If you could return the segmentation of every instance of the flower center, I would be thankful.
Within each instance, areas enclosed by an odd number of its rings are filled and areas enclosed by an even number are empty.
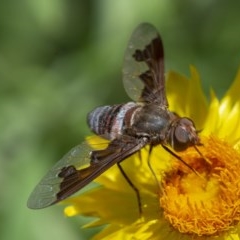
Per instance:
[[[165,217],[173,227],[182,233],[191,234],[200,236],[205,235],[218,235],[234,227],[240,220],[240,178],[239,174],[240,164],[240,154],[234,148],[223,141],[212,136],[203,141],[204,146],[198,148],[205,159],[199,155],[194,148],[190,148],[180,155],[182,159],[197,171],[198,175],[185,166],[179,161],[174,161],[175,163],[172,170],[165,175],[162,183],[163,187],[163,191],[160,197],[160,204]]]

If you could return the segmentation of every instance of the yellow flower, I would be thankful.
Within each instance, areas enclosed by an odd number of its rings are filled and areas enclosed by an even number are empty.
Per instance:
[[[79,196],[71,198],[65,201],[68,205],[65,209],[65,215],[70,216],[82,215],[96,217],[95,221],[88,224],[87,227],[106,225],[101,232],[95,235],[93,239],[140,239],[163,240],[167,239],[176,240],[200,239],[235,240],[240,239],[240,150],[240,116],[239,112],[240,96],[239,92],[240,86],[240,70],[231,87],[220,102],[212,91],[209,105],[201,89],[199,76],[195,68],[190,67],[191,77],[188,79],[174,72],[170,72],[167,77],[167,94],[171,111],[177,112],[181,116],[190,117],[195,122],[197,129],[201,130],[200,135],[203,146],[198,147],[200,152],[199,154],[194,147],[180,153],[181,158],[197,171],[198,175],[168,153],[160,146],[154,147],[151,157],[151,163],[159,183],[155,179],[147,164],[148,148],[141,149],[141,154],[135,154],[124,161],[122,165],[126,173],[139,190],[143,208],[142,216],[140,218],[136,195],[126,181],[116,166],[111,168],[95,180],[101,185]],[[93,144],[102,141],[96,137],[89,141]]]

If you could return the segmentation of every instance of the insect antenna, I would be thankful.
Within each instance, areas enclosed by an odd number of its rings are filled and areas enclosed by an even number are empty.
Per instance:
[[[126,180],[130,187],[135,191],[137,198],[138,205],[140,217],[142,216],[142,204],[139,190],[138,189],[133,183],[127,175],[119,162],[118,161],[117,165],[121,173]]]

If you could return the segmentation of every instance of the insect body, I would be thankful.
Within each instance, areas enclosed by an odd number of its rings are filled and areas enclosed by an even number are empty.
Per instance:
[[[123,81],[127,93],[135,101],[123,104],[99,107],[88,114],[88,124],[91,130],[96,134],[110,140],[108,147],[100,150],[94,150],[86,143],[77,146],[64,156],[47,174],[36,187],[32,193],[28,201],[28,207],[36,209],[43,208],[58,202],[66,198],[85,186],[94,179],[115,164],[119,164],[124,159],[138,151],[146,145],[154,146],[161,145],[166,149],[171,152],[166,146],[169,146],[176,151],[182,151],[191,146],[200,145],[200,140],[192,120],[185,117],[181,118],[176,114],[168,110],[168,103],[165,92],[164,65],[164,58],[162,41],[157,31],[151,24],[143,23],[137,27],[130,39],[125,55],[123,69]],[[138,193],[121,168],[120,169],[125,177],[133,188]]]
[[[119,105],[99,107],[92,111],[88,116],[88,125],[95,134],[104,136],[108,140],[115,140],[122,136],[127,136],[137,138],[145,138],[148,143],[153,145],[162,144],[170,145],[175,151],[181,151],[192,145],[199,145],[199,139],[193,123],[189,118],[180,118],[174,113],[160,107],[156,104],[147,104],[145,105],[128,102],[130,103]]]

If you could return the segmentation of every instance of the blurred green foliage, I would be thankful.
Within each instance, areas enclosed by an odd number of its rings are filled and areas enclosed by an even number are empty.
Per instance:
[[[240,2],[235,0],[228,3],[222,0],[198,1],[131,0],[114,1],[110,0],[95,1],[59,0],[1,0],[0,5],[0,123],[0,182],[1,186],[0,199],[0,238],[5,240],[22,239],[59,239],[87,239],[92,230],[80,230],[79,226],[81,221],[77,218],[71,219],[63,217],[62,208],[58,206],[39,211],[26,209],[26,202],[31,190],[51,165],[72,147],[78,144],[90,133],[85,122],[88,111],[99,105],[118,103],[129,100],[123,88],[121,80],[121,69],[123,54],[132,30],[141,22],[151,22],[158,28],[164,41],[167,70],[174,70],[189,76],[189,64],[195,65],[200,73],[206,94],[212,86],[220,97],[234,78],[240,63],[240,45],[239,16]]]

